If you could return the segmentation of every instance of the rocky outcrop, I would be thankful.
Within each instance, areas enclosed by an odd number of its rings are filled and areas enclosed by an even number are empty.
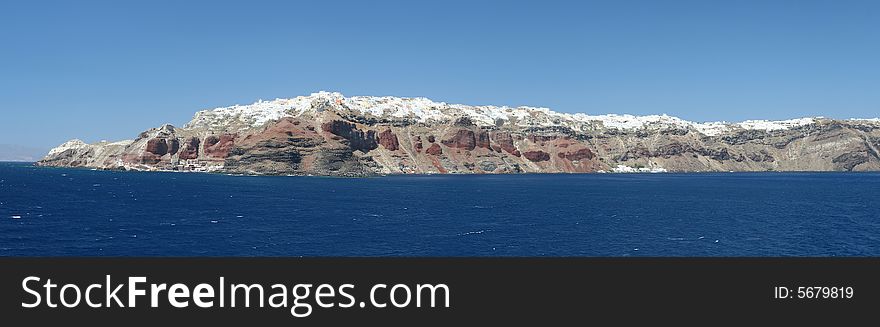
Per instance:
[[[183,146],[180,151],[179,158],[182,160],[193,160],[199,158],[199,153],[200,139],[196,137],[188,137],[184,142]]]
[[[540,151],[527,151],[522,153],[523,157],[533,162],[547,161],[551,159],[549,153],[544,152],[539,150]]]
[[[869,156],[867,152],[851,152],[842,154],[836,157],[832,161],[836,167],[842,170],[851,171],[856,167],[869,161]]]
[[[166,142],[166,139],[162,138],[153,138],[148,141],[145,151],[158,156],[162,156],[168,153],[168,146]]]
[[[589,160],[595,158],[594,154],[591,150],[587,148],[583,148],[572,152],[560,152],[557,154],[560,158],[565,159],[572,161]]]
[[[492,136],[497,147],[495,147],[496,152],[500,152],[502,150],[508,153],[518,157],[520,156],[520,151],[516,147],[512,135],[508,132],[495,132]]]
[[[379,138],[378,143],[387,149],[391,151],[395,151],[399,149],[399,142],[397,136],[389,129],[387,129],[379,134],[378,137]]]
[[[553,135],[539,135],[531,134],[527,136],[528,140],[534,143],[541,143],[551,141],[557,139],[557,136]]]
[[[376,164],[371,158],[358,156],[349,145],[349,140],[335,134],[334,137],[328,137],[315,129],[305,121],[292,118],[285,118],[271,124],[265,130],[252,134],[238,142],[225,161],[224,170],[237,173],[258,174],[273,174],[359,176],[375,174]],[[324,132],[333,132],[333,127],[328,125]],[[356,137],[357,133],[348,132],[347,137]]]
[[[236,135],[234,134],[224,134],[220,135],[211,135],[205,138],[203,151],[205,156],[215,158],[226,158],[233,147]]]
[[[593,116],[556,113],[543,108],[451,105],[428,100],[385,97],[346,98],[336,93],[323,92],[303,97],[201,111],[184,127],[165,125],[142,132],[132,141],[88,143],[73,139],[52,150],[38,165],[111,169],[197,171],[251,174],[362,176],[381,174],[459,173],[566,173],[648,171],[697,172],[712,171],[880,171],[880,120],[840,120],[810,118],[781,121],[750,121],[739,123],[695,123],[664,115],[652,116],[605,115]]]
[[[491,149],[490,148],[490,140],[489,133],[486,131],[480,131],[475,134],[475,146],[479,148]]]
[[[330,122],[322,124],[322,130],[343,138],[348,141],[349,145],[352,149],[367,152],[378,147],[378,144],[375,130],[369,130],[365,132],[357,128],[354,123],[338,120],[334,120]]]
[[[172,138],[167,140],[166,139],[167,150],[167,154],[173,155],[177,153],[178,152],[180,147],[180,143],[178,139],[176,138]]]
[[[474,150],[476,146],[476,141],[475,134],[473,131],[465,129],[460,129],[457,131],[446,140],[440,142],[450,148],[458,148],[468,150]]]
[[[434,143],[425,150],[425,153],[431,155],[437,156],[442,154],[443,153],[441,148],[439,144],[435,143]]]
[[[422,152],[423,148],[423,144],[421,140],[421,136],[416,136],[413,145],[414,150],[418,153]]]

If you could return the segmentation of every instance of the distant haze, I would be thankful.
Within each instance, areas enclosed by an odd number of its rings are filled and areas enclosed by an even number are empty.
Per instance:
[[[31,162],[36,161],[43,157],[48,151],[48,149],[40,149],[8,144],[0,144],[0,161],[14,161]]]

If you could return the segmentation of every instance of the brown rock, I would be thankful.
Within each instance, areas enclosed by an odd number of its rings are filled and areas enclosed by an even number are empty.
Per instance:
[[[525,158],[531,161],[535,162],[546,161],[550,159],[550,155],[548,153],[538,150],[540,151],[527,151],[521,154],[525,157]]]
[[[218,158],[223,158],[227,157],[232,148],[234,144],[235,134],[223,134],[218,137],[214,135],[209,136],[205,139],[204,150],[204,154],[211,157]]]
[[[321,125],[322,130],[326,132],[346,138],[350,137],[351,133],[355,128],[354,124],[345,121],[337,120],[332,121],[328,122]]]
[[[197,159],[199,155],[199,151],[200,139],[195,137],[188,137],[184,142],[183,146],[180,151],[179,158],[183,160]]]
[[[433,155],[438,155],[442,154],[442,150],[439,144],[434,143],[429,147],[427,148],[425,152],[428,154]]]
[[[560,158],[567,159],[573,161],[577,161],[585,159],[589,160],[594,158],[595,154],[591,150],[587,148],[583,148],[576,151],[570,152],[559,152],[558,155]]]
[[[460,129],[450,138],[441,142],[445,145],[451,148],[457,148],[469,150],[473,150],[476,146],[476,142],[475,135],[473,131],[464,129]]]
[[[162,156],[168,153],[168,146],[166,142],[166,139],[162,138],[153,138],[148,141],[146,147],[145,152],[157,155],[158,156]]]
[[[399,142],[397,136],[389,129],[388,129],[378,134],[378,143],[384,147],[389,150],[394,151],[399,149]]]
[[[362,131],[356,127],[356,125],[345,121],[335,120],[330,122],[322,124],[322,130],[338,136],[349,141],[350,148],[354,150],[359,150],[363,152],[367,152],[378,147],[376,133],[374,130]]]
[[[510,133],[506,132],[497,132],[492,135],[494,139],[494,143],[498,145],[501,149],[507,152],[516,156],[520,156],[520,152],[519,152],[514,145],[513,138]]]
[[[218,143],[220,139],[216,136],[215,135],[211,135],[205,138],[205,148],[211,147],[212,146]]]

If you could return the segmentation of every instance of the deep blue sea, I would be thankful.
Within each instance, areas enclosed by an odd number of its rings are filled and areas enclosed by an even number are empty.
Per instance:
[[[517,175],[397,176],[370,178],[261,177],[190,173],[117,172],[35,167],[25,163],[0,163],[0,255],[7,256],[880,256],[880,173],[776,173]]]

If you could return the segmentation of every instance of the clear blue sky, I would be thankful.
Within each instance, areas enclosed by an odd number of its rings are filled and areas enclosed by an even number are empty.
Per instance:
[[[168,122],[180,126],[200,109],[306,94],[320,90],[336,90],[348,95],[424,96],[441,101],[472,104],[535,105],[565,112],[650,114],[665,113],[696,121],[792,118],[819,115],[841,118],[880,116],[880,1],[530,1],[235,1],[147,1],[5,1],[0,4],[0,143],[47,148],[74,137],[90,141],[132,138],[145,129]]]

